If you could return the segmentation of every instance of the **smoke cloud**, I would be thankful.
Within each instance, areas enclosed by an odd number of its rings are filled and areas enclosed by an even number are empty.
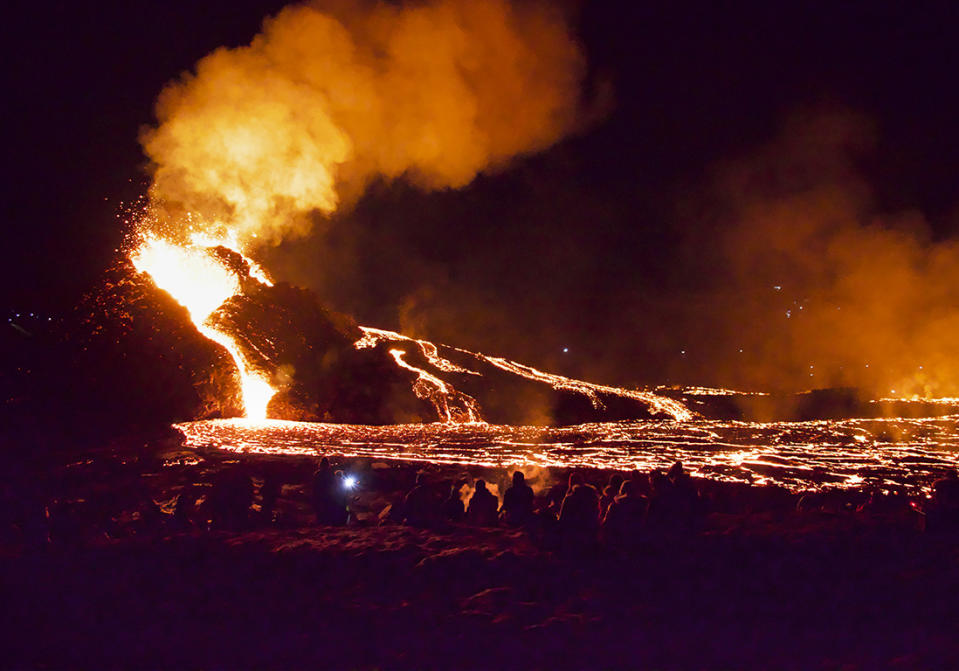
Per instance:
[[[779,138],[749,158],[729,162],[717,169],[710,193],[690,215],[710,220],[713,234],[691,239],[686,251],[705,286],[693,292],[686,307],[690,316],[687,329],[712,335],[697,339],[681,365],[686,374],[694,367],[712,371],[712,380],[735,386],[765,390],[857,386],[879,395],[959,395],[959,240],[933,240],[927,220],[917,211],[884,212],[860,167],[874,149],[876,134],[868,121],[849,112],[816,112],[795,116]]]
[[[141,142],[152,163],[151,199],[167,220],[182,221],[189,213],[192,225],[226,228],[243,246],[253,241],[272,242],[309,230],[309,212],[329,213],[359,196],[372,178],[405,178],[425,189],[459,188],[469,183],[479,172],[497,170],[515,156],[544,149],[575,128],[585,61],[561,14],[546,4],[512,4],[502,0],[440,0],[403,6],[366,2],[293,5],[265,21],[261,32],[248,46],[214,51],[161,93],[156,106],[158,125],[142,132]]]

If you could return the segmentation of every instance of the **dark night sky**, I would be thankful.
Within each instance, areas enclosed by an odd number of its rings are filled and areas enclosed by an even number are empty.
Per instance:
[[[935,238],[955,234],[954,198],[959,152],[959,94],[954,80],[959,64],[959,9],[950,3],[884,2],[584,2],[576,22],[594,78],[612,80],[616,103],[604,122],[498,175],[483,177],[463,192],[424,195],[402,185],[376,185],[352,212],[339,215],[312,238],[288,243],[264,256],[279,278],[311,285],[336,309],[355,314],[364,324],[421,329],[419,333],[559,369],[619,381],[662,381],[680,347],[677,331],[657,328],[663,309],[642,320],[644,305],[681,294],[689,280],[688,240],[711,232],[679,215],[687,195],[703,189],[716,163],[747,155],[777,136],[785,120],[799,109],[848,109],[872,122],[875,146],[861,158],[861,170],[882,210],[918,209],[929,221]],[[144,160],[136,138],[139,127],[152,121],[152,103],[162,85],[219,45],[244,45],[257,31],[261,20],[284,2],[210,2],[38,3],[5,10],[3,127],[6,171],[2,209],[9,257],[0,276],[11,307],[49,309],[69,307],[109,261],[122,236],[115,216],[119,203],[143,192]]]

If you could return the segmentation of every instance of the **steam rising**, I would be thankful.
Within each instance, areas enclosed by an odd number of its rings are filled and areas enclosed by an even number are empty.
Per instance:
[[[162,92],[157,104],[158,126],[143,132],[141,140],[154,169],[151,199],[173,221],[191,213],[193,226],[212,227],[215,234],[228,233],[243,248],[254,238],[269,242],[307,231],[310,211],[332,212],[343,202],[358,196],[370,179],[406,177],[425,189],[457,188],[468,184],[480,171],[496,169],[514,156],[547,148],[574,127],[583,68],[582,54],[560,15],[544,5],[514,6],[502,0],[443,0],[401,7],[367,2],[338,4],[331,12],[310,4],[289,6],[267,21],[248,47],[218,49]]]
[[[927,221],[916,211],[884,212],[858,165],[873,150],[874,132],[867,120],[846,112],[820,112],[795,116],[779,138],[751,157],[728,163],[718,170],[711,194],[702,205],[702,217],[711,218],[719,237],[718,245],[699,239],[690,248],[713,287],[693,299],[700,328],[715,335],[696,346],[722,383],[766,390],[857,386],[883,397],[959,395],[959,245],[955,240],[933,241]],[[710,247],[718,250],[714,256],[704,250]]]

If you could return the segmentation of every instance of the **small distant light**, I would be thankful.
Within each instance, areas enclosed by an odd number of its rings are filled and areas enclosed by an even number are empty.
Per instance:
[[[681,350],[681,355],[685,355],[686,353],[686,351],[685,350]]]
[[[869,366],[868,362],[866,365],[865,363],[865,367],[868,368]]]
[[[739,351],[739,353],[743,353],[743,349],[741,348],[737,351]]]
[[[568,353],[569,351],[568,347],[564,347],[563,350],[564,353]]]
[[[781,291],[782,289],[783,288],[779,285],[775,285],[774,284],[773,289],[777,291]]]
[[[890,392],[891,393],[895,394],[896,392],[896,390],[895,389],[891,389]]]
[[[790,318],[791,316],[791,310],[787,310],[786,313],[785,312],[787,318]]]
[[[351,489],[355,487],[357,483],[356,477],[352,476],[348,476],[343,479],[343,484],[346,489]]]

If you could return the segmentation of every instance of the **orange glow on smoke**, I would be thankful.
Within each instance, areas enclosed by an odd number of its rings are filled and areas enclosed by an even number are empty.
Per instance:
[[[585,61],[562,12],[548,2],[512,3],[507,0],[429,0],[400,8],[388,3],[336,3],[322,9],[309,3],[291,5],[264,21],[262,31],[247,45],[215,50],[163,90],[156,103],[157,126],[143,130],[140,138],[152,169],[151,202],[174,221],[187,212],[200,213],[203,225],[223,222],[245,249],[251,242],[271,243],[309,231],[312,211],[330,213],[357,197],[371,180],[405,178],[426,189],[462,188],[483,171],[499,169],[514,157],[547,148],[578,126]]]
[[[267,377],[253,369],[232,337],[208,324],[211,314],[228,299],[241,291],[239,278],[210,252],[212,248],[219,245],[236,250],[231,241],[194,237],[192,243],[176,244],[150,233],[142,235],[139,246],[130,254],[130,260],[138,271],[148,273],[157,286],[167,292],[188,310],[191,319],[201,334],[224,347],[230,354],[238,370],[245,416],[252,419],[266,419],[267,405],[276,392]],[[268,285],[270,281],[259,267],[251,263],[251,276]]]

